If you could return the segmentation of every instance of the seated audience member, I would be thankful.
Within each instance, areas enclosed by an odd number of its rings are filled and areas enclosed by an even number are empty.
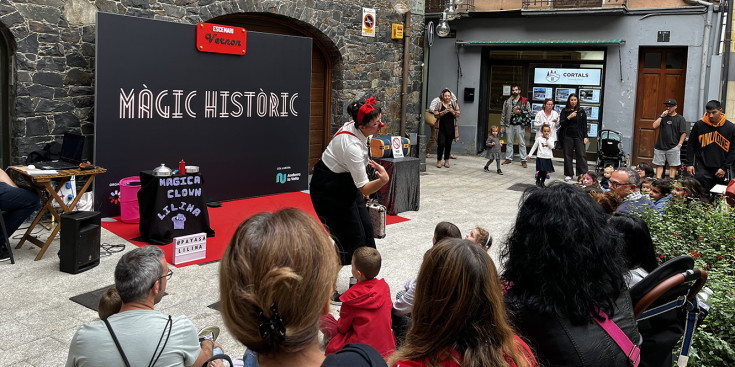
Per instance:
[[[444,366],[450,367],[471,366],[509,366],[528,367],[539,366],[529,347],[517,336],[507,320],[501,286],[494,264],[487,252],[471,241],[459,239],[446,239],[441,241],[426,254],[419,272],[416,299],[412,316],[412,326],[407,335],[404,343],[390,359],[391,365],[397,367]]]
[[[336,320],[332,315],[325,315],[322,319],[322,325],[321,329],[327,338],[331,338],[324,352],[328,355],[337,352],[348,344],[355,343],[362,343],[372,346],[385,358],[391,355],[397,348],[391,327],[391,315],[392,303],[389,285],[382,279],[376,278],[381,268],[381,255],[376,249],[368,247],[361,247],[355,250],[352,259],[352,276],[357,279],[357,283],[341,295],[340,319]]]
[[[393,306],[392,312],[392,316],[393,329],[399,345],[410,325],[410,314],[412,310],[414,302],[416,287],[416,278],[407,282],[404,290],[398,292],[396,296],[396,301]],[[461,233],[458,227],[452,223],[444,221],[436,225],[432,242],[433,245],[446,238],[461,238]]]
[[[655,178],[649,177],[644,177],[646,178],[642,178],[641,183],[642,187],[641,188],[641,192],[644,196],[648,196],[650,200],[650,191],[652,183],[654,179]]]
[[[597,174],[592,171],[588,171],[588,172],[582,175],[582,182],[580,186],[585,192],[596,192],[601,193],[603,192],[602,188],[599,184]]]
[[[647,224],[641,217],[625,213],[616,213],[607,221],[612,229],[618,232],[621,236],[628,270],[625,277],[628,288],[631,287],[642,279],[658,266],[655,250]]]
[[[11,236],[32,213],[40,207],[40,201],[38,195],[30,190],[18,187],[10,177],[4,171],[0,170],[0,210],[4,210],[3,218],[8,236]],[[6,244],[4,238],[0,238],[0,262],[10,260],[10,254],[9,243]]]
[[[635,168],[635,170],[639,175],[641,179],[642,180],[647,177],[651,178],[655,178],[655,172],[652,166],[649,164],[645,162],[640,162]]]
[[[622,203],[622,199],[613,191],[607,191],[602,193],[594,192],[590,192],[589,194],[593,199],[596,202],[601,206],[605,213],[609,214],[613,214],[617,210],[618,206]]]
[[[192,323],[184,316],[173,317],[154,310],[154,305],[160,301],[166,291],[167,283],[173,273],[169,269],[162,250],[153,245],[134,249],[121,257],[115,269],[115,286],[122,302],[119,312],[111,315],[105,320],[88,323],[81,326],[72,339],[66,366],[121,366],[123,360],[128,360],[131,366],[202,366],[212,355],[213,347],[222,347],[210,339],[204,339],[200,344],[197,331]],[[111,336],[113,332],[119,343],[119,348]]]
[[[641,345],[630,296],[625,286],[624,274],[627,270],[615,233],[607,224],[608,217],[589,195],[569,185],[555,184],[546,189],[526,193],[515,222],[501,255],[505,270],[502,278],[510,285],[506,295],[506,301],[512,320],[520,335],[527,340],[542,366],[579,366],[616,367],[629,365],[628,356],[597,323],[594,317],[602,317],[598,310],[603,311],[635,345]]]
[[[688,202],[696,201],[706,204],[710,204],[709,198],[702,185],[698,180],[692,177],[685,177],[675,182],[672,191],[673,197],[684,200]]]
[[[319,222],[309,215],[297,209],[285,209],[274,212],[257,214],[241,223],[232,238],[222,258],[220,268],[220,301],[223,319],[232,336],[256,354],[260,366],[275,365],[285,367],[347,366],[354,367],[385,366],[385,361],[375,349],[365,344],[351,344],[336,353],[325,356],[319,346],[319,325],[320,317],[329,313],[330,300],[340,267],[340,260],[335,246]]]
[[[122,302],[118,293],[115,286],[111,286],[102,296],[98,304],[98,314],[101,320],[106,320],[110,316],[119,312],[122,305]]]
[[[488,231],[478,226],[472,229],[465,237],[465,239],[469,240],[475,243],[485,249],[488,250],[492,244],[492,237]]]
[[[604,191],[608,191],[610,189],[609,184],[609,180],[615,170],[613,166],[608,166],[606,167],[605,167],[603,172],[603,176],[600,180],[600,184]]]
[[[653,208],[653,204],[648,197],[643,195],[640,191],[641,183],[640,178],[635,170],[628,168],[623,168],[615,171],[611,177],[610,182],[611,190],[615,192],[623,201],[616,211],[619,212],[630,212],[638,214],[643,214],[648,210]]]
[[[650,197],[653,202],[655,211],[662,214],[665,208],[668,204],[672,197],[671,193],[671,189],[672,183],[671,179],[667,177],[653,180],[651,187]]]

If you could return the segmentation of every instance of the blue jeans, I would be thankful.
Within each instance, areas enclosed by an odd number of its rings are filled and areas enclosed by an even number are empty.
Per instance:
[[[508,125],[506,128],[507,141],[506,144],[506,160],[513,160],[514,150],[514,141],[516,136],[518,137],[519,151],[520,157],[522,162],[525,162],[527,159],[527,155],[525,139],[525,128],[521,125]]]
[[[243,357],[243,361],[244,361],[243,367],[258,367],[258,363],[257,354],[249,349],[247,349]]]
[[[30,190],[11,186],[4,182],[0,182],[0,209],[6,212],[3,216],[5,225],[9,236],[11,236],[29,216],[32,213],[40,207],[40,200],[37,194]],[[5,240],[0,239],[0,243]]]

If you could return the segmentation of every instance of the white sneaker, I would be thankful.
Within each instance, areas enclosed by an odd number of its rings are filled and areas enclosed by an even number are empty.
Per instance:
[[[573,179],[569,176],[566,176],[564,179],[564,181],[569,181]]]

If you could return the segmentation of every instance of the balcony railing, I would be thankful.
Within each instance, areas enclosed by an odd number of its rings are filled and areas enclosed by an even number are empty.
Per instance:
[[[617,7],[622,7],[627,5],[627,0],[522,0],[522,9],[525,10],[548,9],[560,9],[583,8]]]
[[[444,11],[448,4],[449,0],[425,0],[425,13],[440,13]],[[457,9],[458,13],[473,11],[475,7],[474,4],[475,0],[463,0],[463,3]]]

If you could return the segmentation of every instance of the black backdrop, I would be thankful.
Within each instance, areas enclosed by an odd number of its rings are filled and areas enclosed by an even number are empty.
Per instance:
[[[98,13],[96,47],[95,156],[95,163],[109,170],[96,178],[94,206],[106,216],[119,215],[118,186],[121,179],[158,166],[162,163],[175,170],[182,159],[189,165],[199,166],[204,179],[204,194],[207,200],[224,200],[303,190],[307,188],[309,143],[311,39],[254,32],[247,32],[247,54],[239,55],[198,52],[195,46],[196,26],[102,13]]]

